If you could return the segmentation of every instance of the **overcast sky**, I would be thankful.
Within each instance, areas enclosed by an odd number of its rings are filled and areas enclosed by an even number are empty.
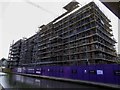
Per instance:
[[[37,32],[38,29],[37,29],[40,25],[49,23],[51,21],[66,11],[62,8],[64,6],[72,0],[0,0],[0,59],[3,57],[8,58],[9,47],[13,40],[16,41],[24,37],[28,37],[27,38],[33,35]],[[113,27],[112,26],[114,36],[117,41],[118,41],[118,18],[113,14],[102,4],[97,0],[76,0],[83,6],[89,2],[91,1],[95,1],[96,3],[100,8],[108,17],[112,22],[111,23]],[[117,49],[117,46],[116,47]]]

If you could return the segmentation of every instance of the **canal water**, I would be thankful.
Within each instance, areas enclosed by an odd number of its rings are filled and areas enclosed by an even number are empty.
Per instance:
[[[24,76],[12,74],[0,73],[0,83],[3,87],[4,88],[8,89],[9,88],[11,90],[10,88],[14,88],[14,90],[18,90],[19,88],[83,88],[81,89],[86,88],[100,90],[101,90],[100,88],[92,86],[84,85],[77,84],[73,83],[58,81],[46,79],[38,78],[36,78]],[[19,89],[21,90],[23,89]]]

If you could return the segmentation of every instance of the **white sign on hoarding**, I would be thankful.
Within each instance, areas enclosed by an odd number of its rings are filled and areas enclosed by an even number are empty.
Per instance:
[[[87,70],[84,70],[84,73],[87,73]]]
[[[103,70],[97,70],[97,75],[103,75]]]
[[[17,71],[18,72],[22,72],[22,68],[18,68]]]

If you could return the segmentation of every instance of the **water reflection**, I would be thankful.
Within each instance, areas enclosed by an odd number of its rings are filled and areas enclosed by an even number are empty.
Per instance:
[[[65,82],[56,81],[52,80],[45,79],[37,78],[28,77],[19,75],[7,74],[8,75],[0,76],[0,84],[5,88],[94,88],[90,86],[89,87],[84,85],[77,84]],[[96,89],[98,90],[98,88]]]
[[[14,79],[12,80],[16,80],[17,84],[19,82],[20,84],[20,82],[25,84],[29,84],[27,85],[33,86],[34,84],[34,87],[39,88],[75,88],[73,87],[78,88],[82,88],[80,87],[86,88],[86,86],[82,86],[77,84],[75,84],[64,82],[57,81],[44,79],[40,79],[28,77],[18,75],[14,75]]]

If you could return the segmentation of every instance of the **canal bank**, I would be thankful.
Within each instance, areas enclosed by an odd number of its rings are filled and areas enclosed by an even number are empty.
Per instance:
[[[76,80],[65,78],[60,78],[56,77],[58,78],[54,77],[46,76],[39,75],[27,74],[13,73],[14,74],[25,76],[37,78],[41,78],[53,80],[57,81],[61,81],[65,82],[74,83],[82,85],[85,85],[98,87],[106,89],[120,89],[120,85],[111,84],[107,84],[95,82],[87,81],[80,80]]]
[[[67,82],[65,82],[58,80],[54,80],[42,78],[31,77],[31,76],[20,75],[7,73],[8,74],[0,76],[0,83],[3,87],[4,89],[2,90],[26,90],[30,89],[34,90],[32,89],[48,88],[56,88],[54,89],[59,88],[57,89],[61,88],[72,89],[72,88],[77,89],[77,88],[82,89],[86,89],[86,90],[90,89],[95,90],[109,90],[107,89],[98,87],[84,84],[79,84]]]
[[[52,80],[66,82],[70,83],[74,83],[78,84],[83,85],[93,86],[103,88],[109,88],[112,89],[110,88],[116,89],[120,89],[120,85],[116,84],[109,84],[96,82],[88,81],[74,79],[64,78],[57,77],[47,76],[40,75],[30,74],[16,73],[13,72],[9,69],[3,69],[3,72],[7,73],[11,73],[12,74],[25,76],[29,77],[38,78],[42,78]]]
[[[3,87],[0,83],[0,90],[3,90]]]

